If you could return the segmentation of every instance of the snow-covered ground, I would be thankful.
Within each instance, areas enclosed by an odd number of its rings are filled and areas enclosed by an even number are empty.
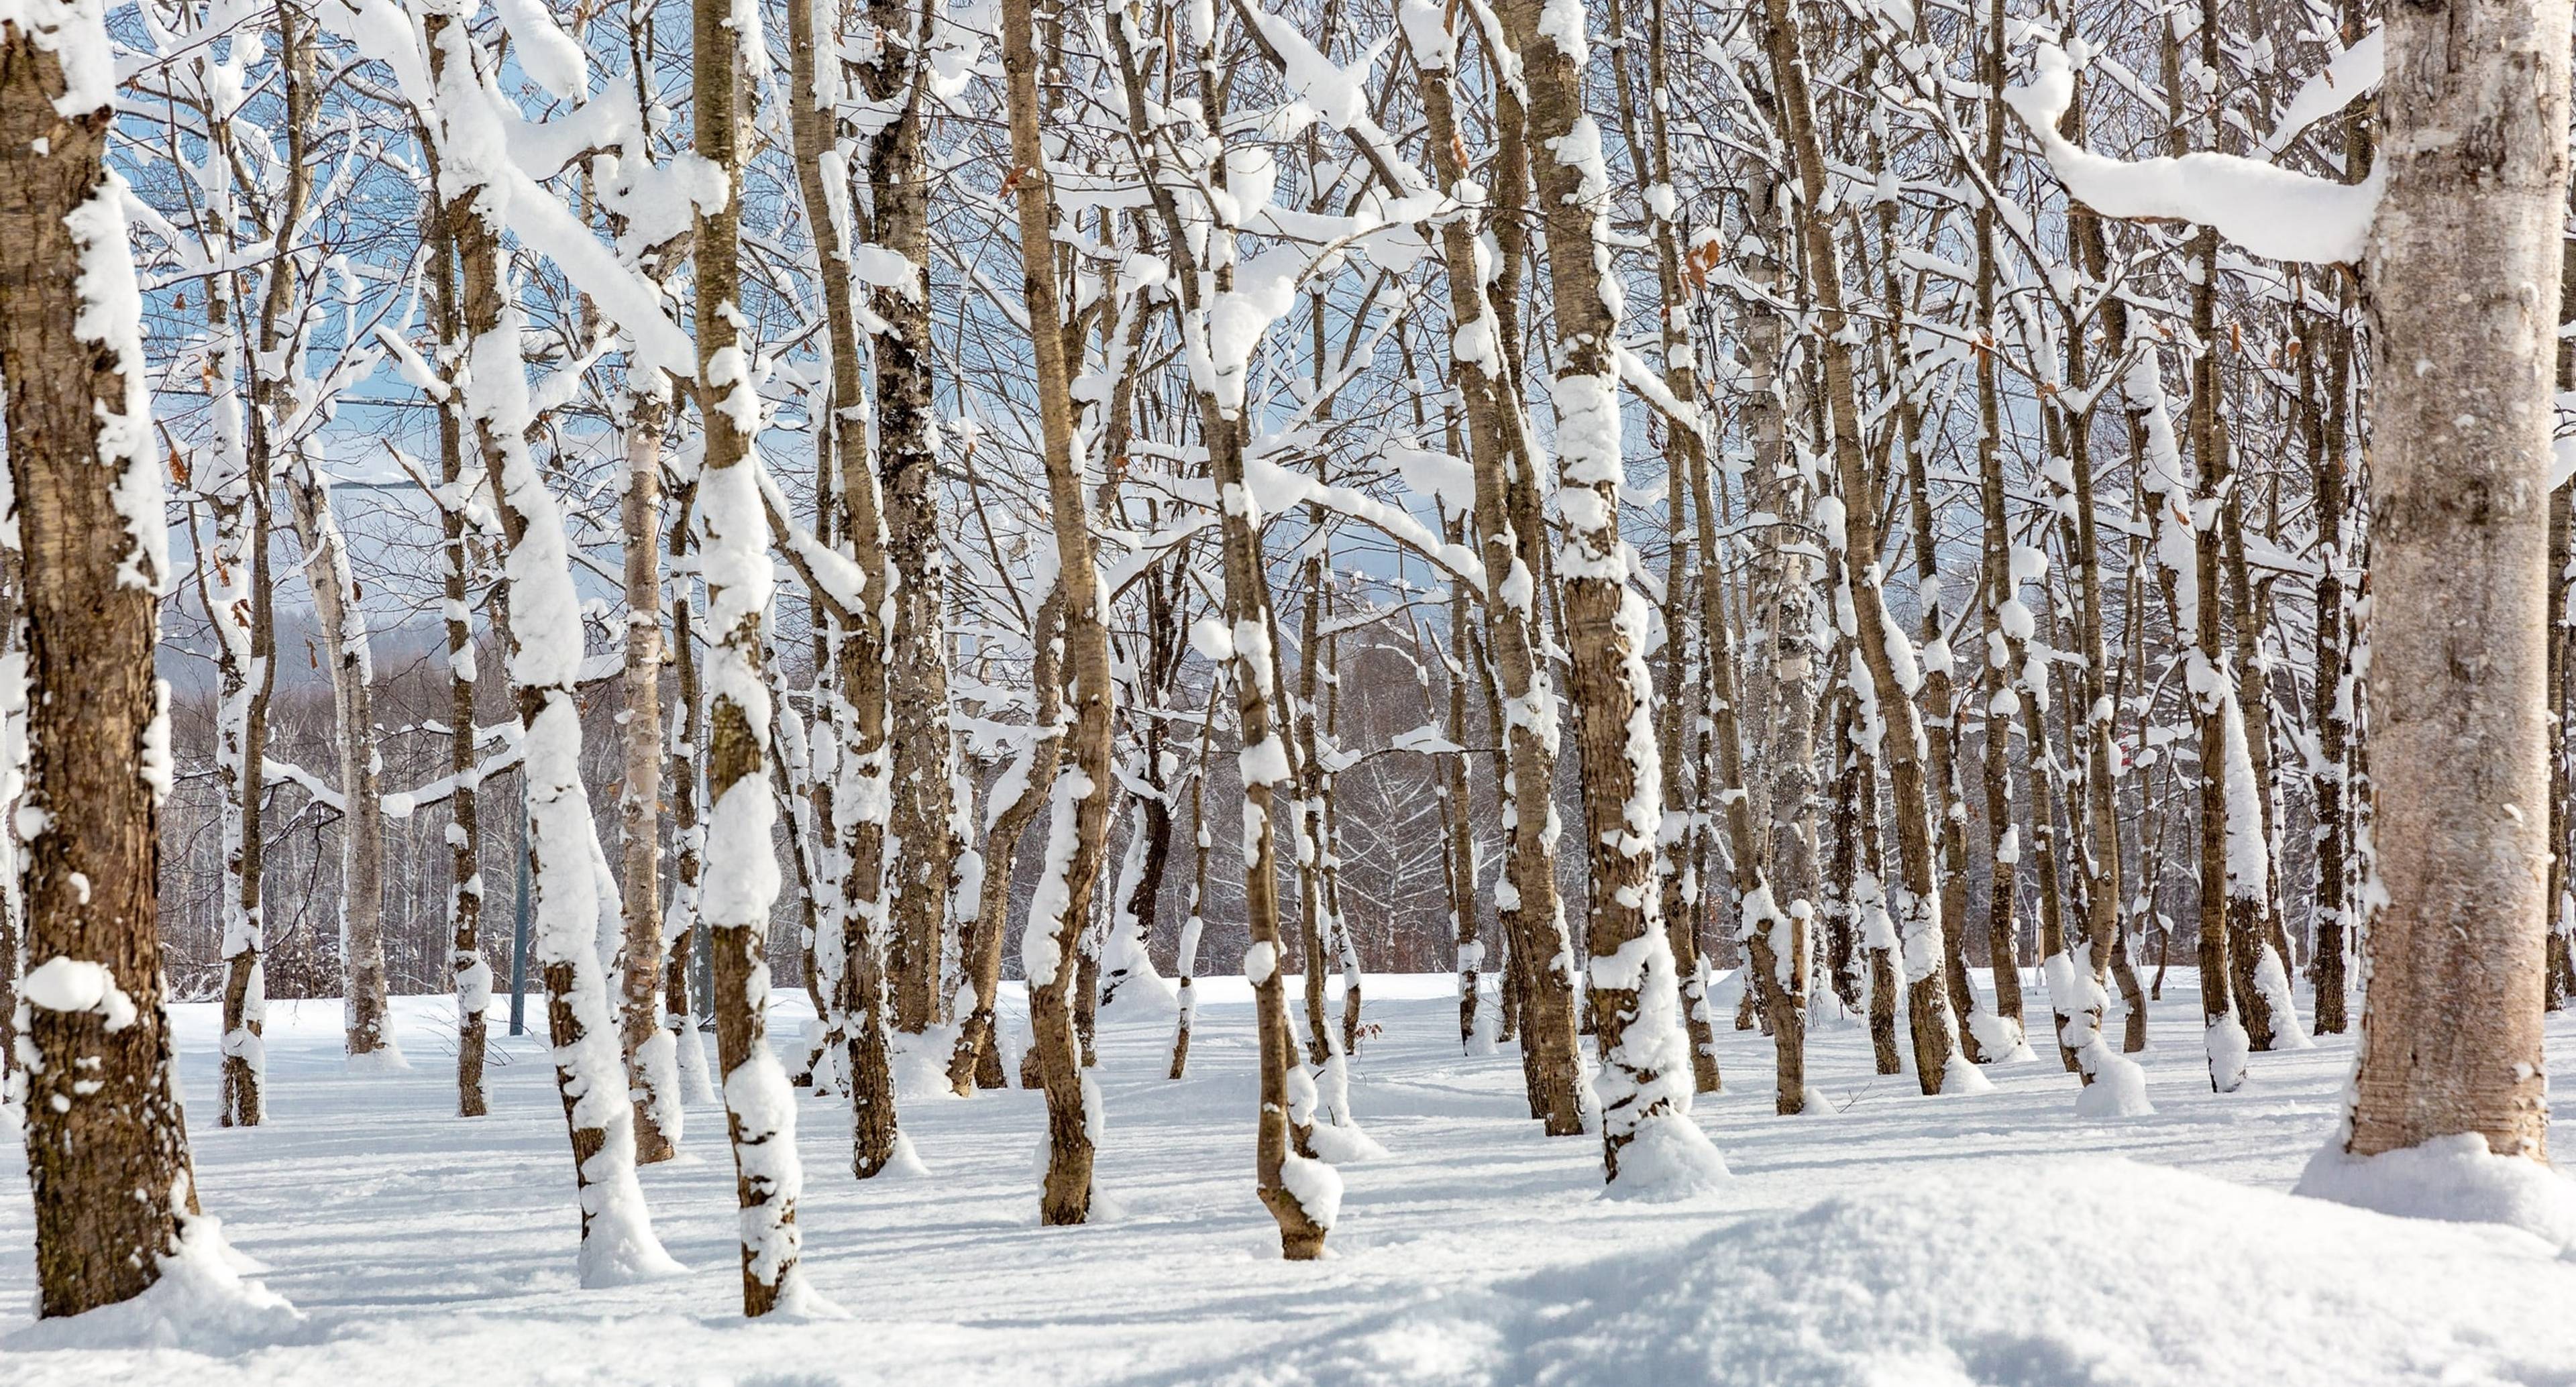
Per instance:
[[[1791,1120],[1771,1114],[1768,1041],[1721,1029],[1727,1090],[1694,1110],[1737,1176],[1726,1193],[1662,1206],[1603,1200],[1592,1141],[1545,1138],[1527,1116],[1514,1055],[1461,1057],[1447,977],[1373,978],[1353,1106],[1388,1156],[1345,1169],[1348,1194],[1324,1262],[1279,1262],[1273,1223],[1252,1195],[1250,1016],[1239,982],[1203,1006],[1187,1081],[1166,1082],[1167,1021],[1105,1024],[1100,1222],[1073,1230],[1035,1225],[1042,1110],[1034,1092],[937,1097],[908,1086],[902,1120],[931,1173],[858,1184],[848,1177],[845,1110],[817,1099],[800,1106],[807,1269],[846,1320],[749,1324],[739,1318],[731,1169],[719,1109],[692,1107],[681,1161],[643,1173],[657,1228],[689,1276],[617,1290],[574,1286],[575,1215],[561,1109],[535,1039],[494,1037],[490,1118],[455,1119],[447,1000],[398,1002],[407,1075],[343,1073],[336,1001],[273,1004],[271,1123],[253,1131],[213,1127],[214,1009],[177,1009],[203,1203],[306,1319],[229,1343],[195,1326],[191,1348],[63,1350],[32,1324],[31,1232],[19,1151],[0,1157],[0,1383],[303,1384],[621,1383],[806,1387],[846,1383],[1841,1383],[1881,1385],[2576,1383],[2576,1264],[2537,1237],[2499,1227],[2398,1219],[2285,1194],[2335,1125],[2350,1039],[2255,1059],[2243,1091],[2213,1096],[2203,1077],[2191,974],[2177,970],[2153,1016],[2158,1049],[2144,1056],[2155,1116],[2102,1124],[2075,1115],[2075,1083],[2050,1060],[1991,1069],[1993,1093],[1925,1100],[1907,1079],[1874,1076],[1863,1030],[1828,1024],[1813,1039],[1809,1072],[1827,1110]],[[2576,1018],[2553,1017],[2552,1067],[2576,1061]],[[776,1021],[790,1035],[804,1017],[798,996]]]

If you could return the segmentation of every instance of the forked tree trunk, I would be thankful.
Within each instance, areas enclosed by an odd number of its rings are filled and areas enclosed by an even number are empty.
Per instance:
[[[984,869],[975,914],[967,920],[962,949],[969,996],[947,1071],[952,1090],[962,1098],[979,1088],[1000,1088],[1007,1083],[997,1041],[997,997],[1002,977],[1010,888],[1019,840],[1037,814],[1056,775],[1064,739],[1058,632],[1062,603],[1058,592],[1051,592],[1034,617],[1031,636],[1034,707],[1027,746],[994,790],[983,852]]]
[[[456,134],[443,123],[498,99],[478,67],[478,46],[464,24],[435,13],[422,24],[429,70],[444,116],[432,132],[458,242],[467,361],[468,403],[505,540],[510,591],[510,676],[521,726],[527,847],[534,918],[529,947],[543,981],[557,1088],[567,1119],[581,1213],[580,1275],[584,1286],[619,1284],[677,1272],[652,1231],[635,1171],[632,1120],[603,968],[598,955],[597,834],[580,772],[581,732],[576,694],[580,657],[580,601],[572,579],[560,505],[548,490],[526,441],[534,418],[520,342],[526,325],[502,267],[501,231],[476,197],[491,171],[473,160],[484,151],[452,148]]]
[[[1287,1260],[1320,1258],[1338,1203],[1338,1174],[1292,1147],[1292,1076],[1297,1068],[1296,1046],[1282,970],[1285,959],[1279,919],[1275,810],[1285,790],[1293,794],[1295,770],[1277,708],[1284,691],[1275,656],[1274,617],[1258,516],[1246,485],[1242,366],[1227,378],[1207,371],[1194,380],[1199,423],[1218,493],[1242,495],[1245,504],[1220,507],[1223,603],[1237,712],[1238,760],[1245,800],[1241,830],[1248,946],[1242,967],[1253,992],[1259,1081],[1255,1157],[1256,1194],[1273,1215]],[[1177,200],[1160,177],[1163,156],[1143,123],[1143,77],[1124,31],[1113,25],[1110,33],[1129,103],[1130,137],[1145,154],[1148,184],[1179,274],[1181,331],[1206,350],[1211,290],[1217,297],[1234,293],[1233,228],[1221,225],[1201,241],[1212,260],[1204,277]],[[1204,117],[1211,128],[1222,129],[1224,84],[1219,77],[1212,23],[1186,36]],[[1025,68],[1013,69],[1014,149],[1026,168],[1038,145],[1032,119],[1022,146],[1022,115],[1034,111],[1034,92],[1021,104]],[[1023,245],[1028,243],[1032,191],[1023,183]],[[1027,0],[1009,0],[1024,25]]]
[[[1072,760],[1054,775],[1047,859],[1022,940],[1034,1045],[1048,1108],[1049,1156],[1041,1202],[1041,1220],[1049,1225],[1080,1224],[1089,1218],[1097,1114],[1081,1069],[1069,992],[1087,905],[1105,844],[1112,790],[1110,771],[1112,696],[1111,667],[1085,487],[1074,456],[1072,403],[1054,248],[1052,179],[1046,170],[1031,0],[1005,0],[1001,17],[1025,299],[1037,378],[1038,401],[1059,570],[1072,731]]]
[[[1518,1035],[1531,1113],[1551,1136],[1584,1131],[1577,1033],[1555,870],[1555,828],[1551,792],[1558,742],[1554,695],[1542,662],[1537,597],[1544,542],[1519,400],[1510,366],[1509,335],[1472,224],[1455,217],[1441,223],[1441,250],[1452,318],[1462,327],[1452,337],[1452,366],[1464,404],[1475,484],[1473,526],[1485,574],[1492,679],[1500,698],[1498,784],[1508,853],[1494,903],[1506,953],[1503,972],[1505,1036]],[[1455,39],[1436,25],[1401,25],[1423,75],[1421,90],[1435,172],[1442,186],[1455,189],[1468,175],[1454,111]],[[1509,179],[1503,197],[1519,204],[1516,111],[1502,111],[1506,147],[1497,156]],[[1446,40],[1435,52],[1421,47],[1435,31]]]
[[[128,253],[122,182],[106,170],[111,50],[98,6],[19,10],[0,26],[0,378],[6,378],[7,453],[23,553],[31,762],[20,814],[45,816],[26,860],[28,1026],[17,1042],[26,1061],[25,1138],[33,1202],[38,1314],[65,1317],[131,1298],[156,1283],[194,1198],[192,1168],[175,1084],[157,935],[160,802],[172,784],[164,691],[154,676],[158,592],[168,576],[159,461],[151,449],[137,290]]]
[[[2364,1157],[2459,1133],[2479,1133],[2493,1152],[2546,1162],[2547,1103],[2540,998],[2547,918],[2545,621],[2553,363],[2567,177],[2569,7],[2562,1],[2463,0],[2440,10],[2397,6],[2386,16],[2386,186],[2367,255],[2376,356],[2373,380],[2371,718],[2373,773],[2395,789],[2376,808],[2377,879],[2386,893],[2368,932],[2369,979],[2347,1149]]]
[[[1466,218],[1440,223],[1440,254],[1455,331],[1450,362],[1466,412],[1468,460],[1476,474],[1476,554],[1484,563],[1487,645],[1501,716],[1495,722],[1504,841],[1502,880],[1494,884],[1494,920],[1504,945],[1504,1037],[1520,1036],[1520,1066],[1532,1116],[1555,1138],[1582,1132],[1582,1068],[1574,1025],[1574,996],[1563,962],[1572,954],[1556,889],[1556,825],[1550,791],[1556,776],[1556,699],[1538,655],[1538,575],[1547,565],[1535,483],[1502,305]],[[1404,35],[1422,75],[1422,111],[1429,127],[1432,171],[1445,189],[1468,179],[1465,147],[1455,116],[1455,36],[1434,23],[1405,23]],[[1496,153],[1503,200],[1518,207],[1524,169],[1511,93],[1496,93],[1505,146]],[[1506,218],[1496,231],[1504,253],[1493,273],[1509,271],[1518,230]],[[1431,33],[1443,33],[1443,44],[1427,52]]]

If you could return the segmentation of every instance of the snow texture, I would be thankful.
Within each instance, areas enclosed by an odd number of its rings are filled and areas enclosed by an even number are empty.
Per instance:
[[[2547,1297],[2576,1291],[2576,1269],[2474,1237],[2122,1160],[2086,1158],[1951,1167],[1932,1177],[1890,1180],[1737,1219],[1673,1246],[1634,1251],[1380,1314],[1358,1329],[1308,1337],[1281,1363],[1247,1358],[1215,1381],[1239,1384],[1447,1387],[1542,1381],[2060,1387],[2235,1382],[2321,1383],[2558,1381],[2576,1346],[2576,1323]],[[1978,1293],[1962,1296],[1950,1278],[1972,1267]],[[2492,1279],[2508,1264],[2530,1279],[2512,1287]]]
[[[2074,71],[2062,49],[2047,44],[2038,49],[2033,83],[2005,93],[2072,197],[2107,217],[2178,219],[2208,226],[2252,254],[2275,260],[2312,263],[2356,263],[2361,259],[2384,181],[2384,162],[2376,163],[2363,183],[2348,185],[2293,172],[2250,159],[2206,152],[2125,162],[2085,151],[2060,134],[2056,125],[2072,102]]]
[[[2299,1195],[2410,1218],[2506,1225],[2530,1233],[2552,1246],[2576,1254],[2576,1182],[2534,1159],[2494,1154],[2482,1134],[2464,1133],[2369,1157],[2356,1157],[2333,1143],[2313,1156],[2295,1188]]]
[[[1671,1203],[1605,1198],[1597,1145],[1543,1138],[1529,1120],[1517,1055],[1461,1056],[1453,976],[1370,976],[1371,1019],[1385,1027],[1349,1083],[1398,1153],[1336,1172],[1344,1186],[1328,1261],[1284,1266],[1250,1171],[1256,1086],[1249,987],[1234,977],[1201,977],[1189,1079],[1169,1082],[1166,1025],[1104,1023],[1096,1082],[1121,1117],[1100,1148],[1100,1180],[1127,1206],[1121,1220],[1072,1231],[1030,1227],[1043,1099],[1017,1088],[913,1108],[904,1123],[935,1179],[850,1181],[845,1128],[806,1120],[794,1141],[814,1180],[798,1210],[809,1290],[857,1312],[740,1321],[735,1180],[718,1115],[696,1111],[679,1159],[641,1172],[658,1227],[694,1266],[685,1278],[583,1290],[572,1271],[579,1229],[563,1178],[563,1117],[542,1037],[491,1034],[490,1117],[462,1123],[444,1067],[365,1080],[342,1074],[337,998],[271,1004],[271,1125],[191,1132],[205,1203],[306,1322],[156,1290],[137,1333],[104,1316],[37,1327],[23,1156],[2,1148],[0,1378],[15,1387],[168,1382],[210,1387],[452,1387],[462,1370],[478,1383],[798,1384],[802,1387],[1021,1380],[1213,1383],[1791,1383],[1835,1387],[2191,1387],[2563,1382],[2576,1356],[2576,1264],[2525,1231],[2344,1207],[2287,1193],[2337,1125],[2353,1038],[2253,1057],[2259,1082],[2238,1095],[2212,1094],[2200,1051],[2198,977],[2180,963],[2151,1011],[2156,1046],[2131,1058],[2158,1110],[2112,1123],[2074,1112],[2076,1081],[2052,1063],[1993,1070],[1996,1092],[1971,1104],[1925,1102],[1908,1079],[1875,1075],[1864,1027],[1822,1025],[1808,1039],[1816,1114],[1775,1117],[1769,1042],[1721,1024],[1715,1038],[1730,1082],[1682,1120],[1723,1137],[1734,1176],[1722,1195]],[[202,1111],[218,1085],[219,1006],[170,1006],[181,1096]],[[2405,1196],[2409,1214],[2500,1215],[2461,1206],[2459,1167],[2517,1175],[2501,1158],[2434,1156],[2431,1195]],[[392,1022],[416,1056],[454,1032],[452,1000],[397,996]],[[2576,1015],[2547,1021],[2551,1066],[2576,1064]],[[794,990],[773,997],[772,1030],[784,1043],[810,1014]],[[1023,990],[1000,994],[1003,1035],[1025,1032]]]
[[[182,1215],[178,1247],[159,1258],[159,1279],[139,1296],[68,1318],[42,1321],[0,1339],[8,1350],[155,1350],[230,1357],[273,1346],[307,1342],[317,1337],[307,1318],[280,1296],[243,1273],[262,1269],[230,1248],[215,1217]],[[13,1376],[0,1358],[0,1377]]]

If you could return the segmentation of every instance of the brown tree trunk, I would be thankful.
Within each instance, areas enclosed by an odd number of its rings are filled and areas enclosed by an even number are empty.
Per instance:
[[[108,90],[76,65],[110,56],[97,9],[22,13],[0,27],[0,378],[6,378],[7,449],[23,555],[31,760],[21,810],[46,816],[26,859],[28,1027],[18,1040],[26,1065],[25,1139],[33,1196],[38,1314],[63,1317],[131,1298],[155,1283],[194,1198],[192,1167],[172,1069],[157,930],[160,802],[171,786],[164,693],[154,676],[157,594],[168,576],[158,457],[150,451],[141,338],[120,195],[103,159],[112,118]]]
[[[1879,576],[1879,504],[1864,452],[1838,249],[1829,223],[1811,212],[1825,200],[1827,168],[1814,117],[1799,30],[1787,0],[1765,0],[1766,38],[1788,143],[1795,154],[1807,215],[1800,216],[1822,347],[1834,460],[1842,482],[1843,553],[1862,638],[1857,641],[1868,673],[1892,787],[1900,866],[1894,900],[1919,1084],[1926,1095],[1943,1091],[1960,1043],[1942,972],[1944,920],[1922,726],[1912,699],[1922,677],[1885,602]]]
[[[994,800],[983,850],[984,869],[975,916],[967,921],[962,951],[971,996],[947,1070],[951,1088],[962,1098],[976,1089],[1006,1086],[996,1038],[996,1001],[1001,979],[1011,881],[1019,840],[1045,802],[1047,788],[1057,775],[1063,742],[1062,685],[1057,656],[1061,605],[1060,590],[1051,592],[1037,612],[1032,627],[1034,708],[1029,745],[1002,783],[1019,787],[1009,800]]]
[[[729,193],[721,208],[698,212],[694,242],[699,402],[704,430],[704,460],[694,497],[702,532],[700,564],[707,585],[709,854],[721,870],[701,901],[711,940],[711,1007],[717,1023],[718,1059],[736,1173],[744,1315],[752,1318],[795,1303],[801,1238],[796,1222],[802,1172],[794,1146],[792,1091],[766,1035],[768,921],[778,882],[770,841],[777,805],[769,775],[769,685],[763,674],[762,629],[772,590],[768,531],[750,448],[760,411],[736,302],[740,287],[740,209],[743,175],[740,38],[726,0],[698,0],[693,7],[693,85],[696,152],[724,173]]]
[[[1032,344],[1059,572],[1072,725],[1071,760],[1054,778],[1047,872],[1023,939],[1033,1039],[1049,1113],[1049,1155],[1040,1218],[1049,1225],[1083,1223],[1089,1216],[1096,1123],[1080,1066],[1069,992],[1087,905],[1104,846],[1111,799],[1111,669],[1087,499],[1073,449],[1072,401],[1054,246],[1054,200],[1040,133],[1041,111],[1031,0],[1004,0],[1002,25],[1024,293]]]
[[[2393,8],[2386,17],[2386,187],[2369,247],[2374,363],[2371,729],[2374,772],[2393,787],[2376,810],[2377,875],[2386,895],[2368,934],[2369,979],[2347,1150],[2365,1156],[2473,1131],[2495,1152],[2546,1162],[2547,1102],[2540,1001],[2547,913],[2545,625],[2553,364],[2567,178],[2569,8],[2469,0],[2443,9]]]
[[[1551,1136],[1583,1131],[1578,1041],[1555,872],[1555,825],[1551,794],[1557,746],[1554,698],[1541,660],[1536,591],[1544,566],[1538,510],[1499,284],[1487,283],[1476,247],[1476,228],[1462,217],[1441,224],[1441,248],[1452,319],[1463,327],[1453,338],[1452,366],[1465,411],[1475,487],[1473,526],[1486,579],[1486,614],[1492,682],[1500,696],[1498,783],[1507,845],[1503,878],[1495,888],[1497,923],[1505,946],[1503,1035],[1520,1037],[1524,1082],[1532,1114]],[[1444,187],[1456,188],[1468,173],[1454,109],[1455,40],[1436,53],[1414,48],[1435,174]],[[1513,98],[1502,92],[1497,97],[1504,146],[1497,153],[1501,197],[1516,208],[1526,174]],[[1494,227],[1505,268],[1512,262],[1519,232],[1506,217]],[[1409,43],[1424,38],[1406,26]]]
[[[946,658],[946,580],[933,479],[928,180],[924,177],[922,108],[931,68],[920,56],[929,39],[931,6],[911,0],[868,0],[868,21],[884,39],[856,70],[861,91],[890,116],[869,139],[866,156],[872,244],[903,257],[907,283],[873,285],[869,297],[878,475],[886,528],[886,555],[896,582],[886,644],[892,802],[887,834],[887,966],[894,1029],[917,1035],[943,1018],[942,941],[955,846],[950,834],[954,764]]]
[[[1655,845],[1662,813],[1650,678],[1645,667],[1646,609],[1629,589],[1617,515],[1621,462],[1614,310],[1593,267],[1607,230],[1602,158],[1582,101],[1588,43],[1537,0],[1511,0],[1501,7],[1504,25],[1524,71],[1531,142],[1550,156],[1535,162],[1537,202],[1547,243],[1558,352],[1553,379],[1560,508],[1568,526],[1556,552],[1576,722],[1590,887],[1584,936],[1600,1066],[1595,1082],[1607,1180],[1616,1185],[1625,1148],[1661,1128],[1680,1135],[1656,1138],[1667,1166],[1678,1157],[1675,1140],[1703,1139],[1686,1117],[1692,1087],[1675,962],[1663,928],[1655,879]]]
[[[479,946],[484,893],[481,871],[476,689],[478,672],[469,604],[472,530],[462,507],[442,506],[444,628],[449,674],[450,769],[455,788],[450,798],[449,868],[450,968],[458,1006],[458,1109],[461,1116],[476,1117],[488,1114],[484,1083],[492,971]],[[433,208],[430,217],[429,309],[442,348],[460,351],[464,338],[456,274],[454,222]],[[466,482],[464,401],[454,396],[439,403],[438,424],[441,485],[461,492]]]

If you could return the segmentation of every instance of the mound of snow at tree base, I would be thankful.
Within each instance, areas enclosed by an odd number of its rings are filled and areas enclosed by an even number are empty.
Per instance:
[[[1319,1335],[1283,1360],[1238,1363],[1223,1381],[1265,1385],[1716,1384],[1881,1387],[2116,1387],[2120,1385],[2576,1383],[2576,1268],[2542,1240],[2502,1227],[2398,1218],[2117,1159],[2010,1161],[1842,1193],[1803,1208],[1732,1217],[1687,1242],[1542,1274],[1489,1292],[1443,1296],[1341,1333]]]

